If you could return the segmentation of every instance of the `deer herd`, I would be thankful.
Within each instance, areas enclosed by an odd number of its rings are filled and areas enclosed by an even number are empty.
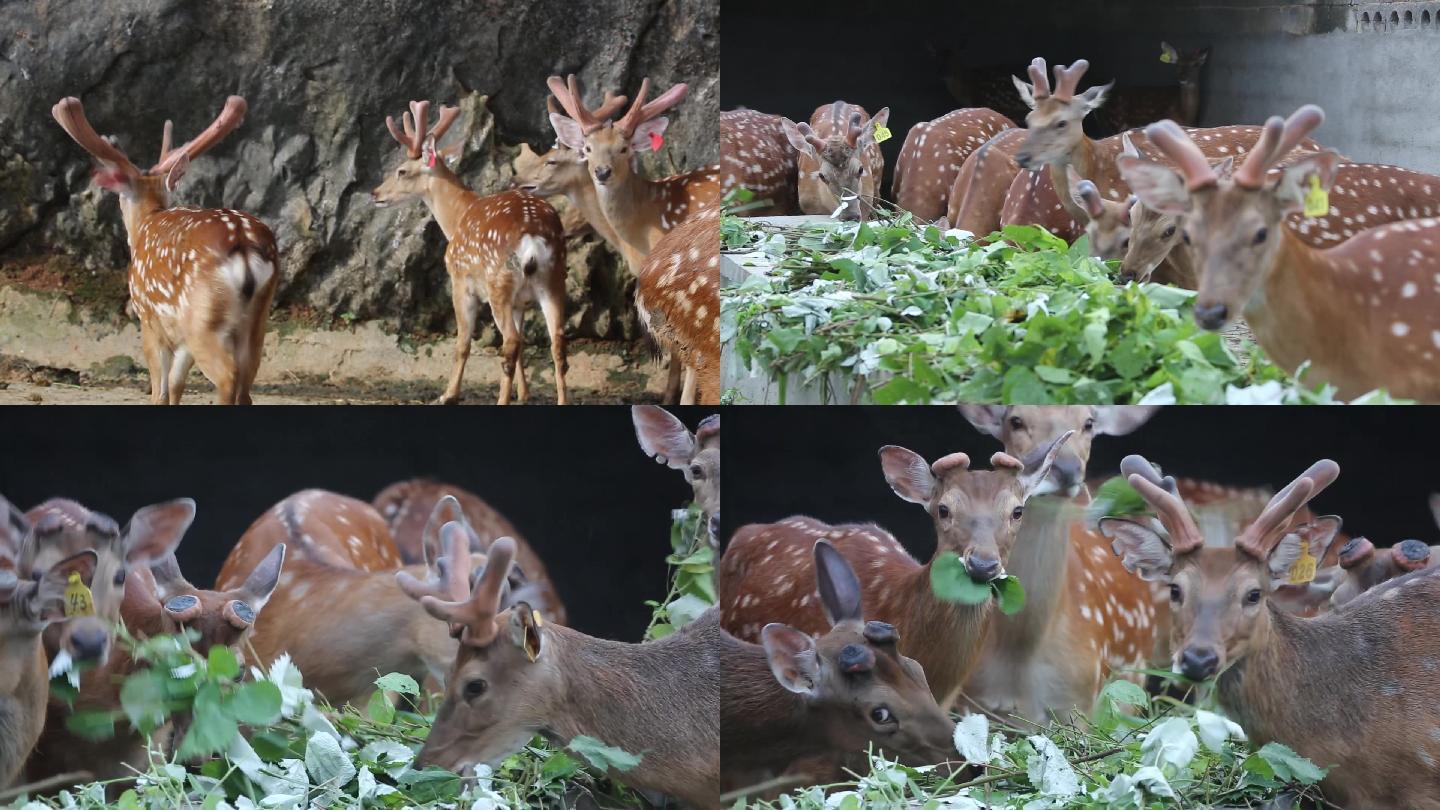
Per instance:
[[[652,181],[633,164],[641,153],[662,150],[669,120],[663,113],[685,100],[689,87],[681,82],[651,100],[647,77],[633,100],[607,93],[601,106],[588,109],[574,76],[550,78],[550,120],[559,140],[543,157],[523,146],[512,188],[484,195],[467,188],[445,159],[457,157],[465,143],[439,144],[461,112],[443,105],[432,124],[429,101],[412,101],[400,124],[386,116],[385,125],[403,150],[402,161],[371,194],[376,207],[418,199],[424,202],[446,238],[445,264],[450,280],[458,333],[452,372],[439,402],[454,404],[485,302],[502,340],[499,404],[528,399],[523,347],[525,310],[534,302],[543,313],[551,349],[557,403],[566,404],[566,241],[560,218],[543,197],[564,195],[625,263],[636,280],[635,300],[644,329],[671,358],[666,402],[719,404],[718,216],[718,167],[707,167]],[[159,162],[144,172],[136,167],[114,141],[94,131],[77,97],[62,98],[51,111],[57,123],[94,159],[96,184],[118,195],[131,255],[128,311],[139,319],[154,404],[179,404],[193,364],[215,385],[221,404],[249,404],[262,352],[271,305],[281,281],[280,249],[269,226],[241,211],[174,206],[171,198],[190,163],[243,123],[246,100],[232,95],[215,121],[194,140],[172,149],[170,121],[165,123]]]
[[[1353,398],[1380,387],[1399,397],[1440,402],[1440,177],[1393,166],[1352,162],[1309,137],[1325,119],[1319,107],[1306,104],[1287,119],[1273,117],[1263,124],[1196,128],[1200,70],[1209,50],[1182,53],[1165,44],[1162,59],[1180,67],[1180,84],[1170,93],[1117,93],[1113,83],[1081,89],[1089,62],[1055,66],[1053,86],[1042,58],[1030,62],[1027,80],[1009,76],[1011,96],[1023,104],[1023,121],[1003,114],[994,82],[973,82],[982,92],[965,94],[993,106],[961,108],[911,127],[895,162],[889,200],[921,221],[985,236],[1007,225],[1038,225],[1071,242],[1086,234],[1092,255],[1120,262],[1121,281],[1154,279],[1195,290],[1194,320],[1206,330],[1221,330],[1243,317],[1270,359],[1291,372],[1306,368],[1307,383],[1333,385],[1340,397]],[[748,188],[757,198],[745,215],[822,214],[854,219],[868,217],[880,199],[878,180],[885,168],[864,108],[843,100],[819,107],[808,124],[747,109],[721,113],[721,189]],[[1101,140],[1086,136],[1083,123],[1100,116],[1119,133]]]

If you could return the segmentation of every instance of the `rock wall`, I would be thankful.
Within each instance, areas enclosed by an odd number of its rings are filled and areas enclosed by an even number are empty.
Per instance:
[[[411,98],[459,104],[464,112],[446,141],[464,133],[465,148],[457,169],[473,190],[494,192],[507,186],[518,142],[545,149],[555,140],[545,115],[546,76],[576,72],[594,102],[605,87],[632,94],[644,75],[662,89],[679,80],[690,83],[690,97],[672,113],[666,148],[643,162],[647,175],[658,176],[715,162],[719,77],[718,0],[457,0],[410,2],[367,0],[31,0],[0,4],[0,60],[0,263],[64,265],[74,278],[123,274],[128,254],[115,196],[90,185],[89,157],[54,124],[49,108],[64,95],[79,96],[96,131],[114,136],[138,166],[156,160],[163,121],[173,118],[177,143],[191,138],[213,119],[228,94],[242,94],[250,104],[245,124],[192,166],[176,196],[179,203],[247,209],[271,225],[281,243],[284,280],[276,306],[321,321],[381,319],[404,331],[450,331],[453,326],[442,234],[421,203],[376,210],[368,195],[398,161],[399,149],[383,125],[386,114],[399,116]],[[570,240],[569,329],[571,337],[632,338],[640,333],[631,302],[634,278],[589,229]],[[119,317],[123,302],[112,293],[90,303]],[[536,313],[528,331],[544,335]],[[116,284],[88,285],[114,291]]]

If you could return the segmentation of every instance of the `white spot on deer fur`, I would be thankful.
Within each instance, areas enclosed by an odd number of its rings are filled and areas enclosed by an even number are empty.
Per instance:
[[[1391,330],[1394,335],[1398,337],[1403,337],[1407,335],[1409,331],[1409,325],[1403,322],[1397,321],[1391,324]]]
[[[1401,296],[1404,298],[1410,298],[1416,296],[1419,287],[1413,282],[1406,282],[1401,289]]]

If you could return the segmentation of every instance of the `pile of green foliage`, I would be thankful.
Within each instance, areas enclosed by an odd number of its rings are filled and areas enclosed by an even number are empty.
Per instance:
[[[1312,389],[1272,364],[1258,347],[1246,341],[1238,358],[1219,334],[1198,329],[1192,318],[1193,292],[1161,284],[1117,285],[1107,264],[1089,256],[1085,238],[1071,246],[1037,226],[1007,227],[995,238],[974,241],[960,232],[916,225],[908,213],[865,223],[819,223],[782,227],[727,215],[722,222],[723,249],[765,270],[722,292],[722,342],[740,374],[752,369],[779,382],[782,399],[791,378],[810,385],[836,374],[868,380],[868,396],[877,404],[951,402],[1126,404],[1315,404],[1335,402],[1333,388]],[[1390,402],[1382,393],[1362,398],[1367,403]]]

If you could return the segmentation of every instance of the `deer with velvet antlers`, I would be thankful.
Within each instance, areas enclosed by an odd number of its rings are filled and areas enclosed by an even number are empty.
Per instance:
[[[142,173],[114,143],[95,133],[77,97],[64,98],[51,109],[54,118],[71,138],[91,155],[96,164],[95,182],[118,195],[131,253],[128,281],[131,311],[138,317],[151,385],[151,401],[156,404],[179,404],[193,364],[215,385],[220,404],[248,404],[260,361],[268,313],[279,279],[277,244],[269,228],[251,215],[236,210],[171,207],[171,197],[192,160],[214,146],[242,122],[247,106],[242,98],[231,95],[219,116],[198,137],[172,150],[170,121],[165,122],[159,162]]]
[[[1288,214],[1303,209],[1306,196],[1321,195],[1331,186],[1340,157],[1329,150],[1291,161],[1277,181],[1267,181],[1267,171],[1324,121],[1322,109],[1306,104],[1285,121],[1276,116],[1267,121],[1261,141],[1229,179],[1220,177],[1193,140],[1173,122],[1160,122],[1146,129],[1149,139],[1179,166],[1178,170],[1142,159],[1121,158],[1119,167],[1141,201],[1158,212],[1183,216],[1182,232],[1191,249],[1200,287],[1193,311],[1198,325],[1216,331],[1243,314],[1268,357],[1289,371],[1309,361],[1307,381],[1333,384],[1341,397],[1353,397],[1380,387],[1394,395],[1430,401],[1440,400],[1440,253],[1440,218],[1403,221],[1368,229],[1337,246],[1322,250],[1311,247],[1282,222]]]
[[[454,544],[447,544],[445,577],[424,583],[405,573],[396,574],[401,586],[461,641],[446,682],[445,699],[415,766],[437,765],[460,773],[477,764],[497,764],[539,734],[563,745],[581,734],[641,756],[638,766],[611,776],[630,786],[669,794],[694,807],[719,809],[720,779],[719,686],[719,622],[716,610],[708,611],[692,624],[660,640],[636,645],[603,640],[542,620],[525,600],[507,606],[507,579],[515,553],[514,541],[502,537],[491,546],[481,574],[472,582],[470,557]]]
[[[801,211],[807,214],[830,215],[838,210],[843,219],[865,219],[875,206],[884,169],[884,158],[876,138],[877,128],[883,128],[889,117],[889,107],[883,108],[872,118],[863,107],[839,100],[816,109],[808,123],[795,123],[782,118],[785,135],[798,156],[798,198]]]
[[[554,365],[557,402],[566,404],[565,374],[567,367],[564,336],[566,263],[563,230],[558,214],[547,202],[516,190],[481,196],[469,190],[446,164],[437,144],[458,117],[459,108],[442,106],[436,124],[429,126],[429,101],[411,101],[411,111],[403,115],[403,129],[388,115],[385,122],[392,136],[405,150],[404,160],[371,195],[377,207],[418,198],[425,203],[448,240],[445,258],[457,323],[457,344],[451,377],[439,401],[443,404],[457,404],[481,303],[488,302],[501,339],[502,372],[498,404],[510,404],[513,388],[521,403],[529,397],[523,364],[523,316],[530,302],[538,302],[546,322]]]
[[[1210,545],[1176,492],[1174,478],[1161,478],[1146,460],[1132,455],[1122,466],[1130,483],[1157,513],[1164,534],[1147,524],[1107,517],[1100,524],[1129,569],[1169,587],[1174,622],[1172,631],[1175,671],[1193,680],[1214,679],[1219,702],[1256,742],[1281,741],[1330,771],[1321,785],[1328,802],[1347,807],[1440,808],[1440,688],[1434,676],[1440,632],[1440,579],[1427,570],[1397,578],[1324,615],[1310,619],[1295,617],[1270,604],[1268,598],[1301,558],[1305,532],[1296,523],[1296,512],[1337,478],[1340,466],[1328,459],[1317,462],[1271,499],[1259,516],[1225,545]]]

